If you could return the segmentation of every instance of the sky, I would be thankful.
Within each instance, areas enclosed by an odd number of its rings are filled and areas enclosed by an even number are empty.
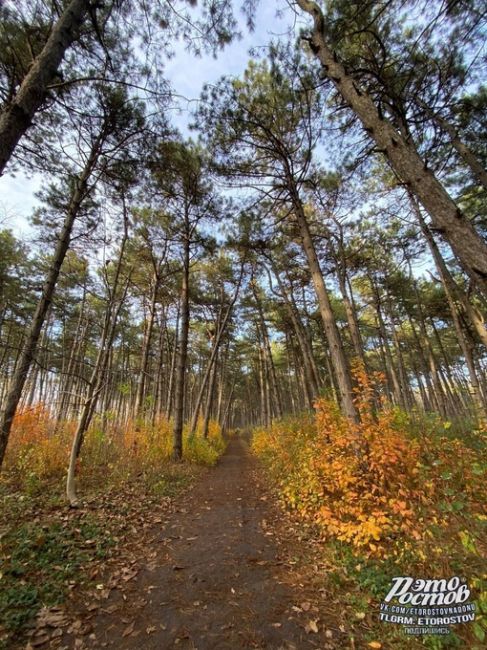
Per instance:
[[[261,0],[257,8],[255,19],[255,29],[252,33],[247,29],[244,16],[241,16],[242,40],[236,40],[219,53],[216,59],[211,55],[205,55],[199,58],[188,52],[182,43],[174,45],[175,56],[166,63],[165,75],[179,99],[177,109],[172,110],[171,122],[186,134],[190,111],[195,107],[195,100],[199,97],[203,84],[216,82],[222,75],[239,75],[243,72],[250,57],[249,52],[250,48],[264,48],[274,38],[284,35],[292,23],[293,17],[289,10],[282,16],[276,16],[276,9],[280,3]],[[20,172],[13,176],[9,174],[0,177],[0,228],[4,227],[11,228],[17,236],[28,236],[30,232],[28,218],[38,202],[34,194],[42,188],[43,178],[40,174],[30,178]]]

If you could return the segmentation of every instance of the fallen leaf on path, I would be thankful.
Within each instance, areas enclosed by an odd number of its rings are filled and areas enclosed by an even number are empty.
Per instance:
[[[31,639],[30,644],[35,647],[42,645],[46,643],[50,640],[49,636],[45,634],[42,635],[37,637],[33,639]]]
[[[37,622],[39,627],[47,626],[55,628],[63,626],[68,624],[68,621],[63,611],[59,609],[54,608],[52,609],[44,608],[40,610],[37,618]]]
[[[302,610],[306,612],[310,610],[311,606],[311,603],[307,602],[302,602],[300,606]]]
[[[373,641],[368,643],[368,647],[369,647],[375,650],[380,650],[381,647],[382,649],[382,645],[381,643],[376,641]]]
[[[317,622],[318,622],[317,618],[316,620],[311,619],[305,624],[304,628],[307,633],[318,633],[318,627]]]
[[[134,630],[135,625],[135,621],[128,626],[127,626],[122,635],[122,637],[126,637],[130,635]]]

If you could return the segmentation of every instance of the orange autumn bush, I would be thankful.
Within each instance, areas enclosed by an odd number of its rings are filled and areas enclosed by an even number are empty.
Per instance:
[[[79,475],[85,478],[111,475],[120,478],[128,477],[132,474],[141,475],[148,472],[155,475],[168,463],[172,452],[172,422],[162,418],[153,423],[128,421],[124,427],[119,426],[109,418],[96,416],[86,434],[78,465]],[[40,491],[44,481],[64,479],[76,425],[76,420],[63,421],[57,424],[46,407],[41,404],[18,411],[14,419],[5,462],[5,471],[2,475],[2,481],[10,481],[31,491]],[[210,420],[208,440],[197,435],[193,441],[185,433],[184,448],[184,458],[191,463],[213,465],[225,448],[219,424]]]
[[[59,475],[66,471],[66,460],[74,430],[74,426],[63,428],[62,432],[56,434],[55,423],[44,404],[38,404],[34,406],[18,411],[14,418],[5,461],[5,467],[7,471],[24,481],[28,481],[34,477],[41,480]]]
[[[407,417],[398,418],[395,410],[383,406],[376,414],[372,405],[375,386],[382,380],[378,374],[369,379],[361,366],[355,366],[354,374],[356,384],[355,403],[360,415],[360,424],[354,425],[342,415],[334,401],[323,399],[318,400],[314,416],[307,415],[274,423],[270,429],[259,429],[254,432],[253,450],[264,459],[277,479],[283,501],[305,519],[318,525],[324,537],[347,542],[357,551],[383,556],[393,551],[395,543],[403,544],[406,539],[418,540],[423,539],[429,504],[443,497],[445,476],[453,476],[465,496],[474,496],[478,490],[472,472],[475,472],[475,452],[458,440],[448,441],[411,436]]]

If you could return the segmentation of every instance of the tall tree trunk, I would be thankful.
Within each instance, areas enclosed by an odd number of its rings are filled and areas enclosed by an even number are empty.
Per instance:
[[[294,331],[298,342],[302,357],[303,367],[305,377],[306,393],[309,408],[313,408],[314,401],[318,394],[318,385],[316,379],[317,372],[316,367],[313,369],[314,360],[313,356],[313,352],[309,344],[300,315],[293,300],[291,300],[285,287],[275,263],[271,261],[274,275],[277,281],[281,295],[284,300],[285,305],[293,326]]]
[[[486,406],[479,388],[479,381],[475,367],[472,349],[468,342],[463,328],[455,299],[459,297],[460,289],[453,280],[434,239],[423,218],[418,207],[413,203],[416,215],[423,233],[426,238],[442,283],[449,306],[458,341],[466,362],[470,380],[470,391],[472,400],[479,415],[485,417],[487,413]],[[465,308],[468,301],[468,297],[464,296],[460,300],[467,316],[472,322],[471,313],[474,309],[472,306],[470,310]],[[482,325],[478,328],[472,323],[477,331],[486,339],[483,343],[487,343],[487,333]]]
[[[258,346],[259,344],[258,351],[259,355],[258,359],[259,365],[259,373],[260,395],[261,402],[262,420],[265,427],[270,427],[272,420],[272,415],[270,407],[268,377],[266,358],[262,345],[259,340]],[[260,330],[256,327],[257,333]]]
[[[94,143],[92,150],[81,175],[75,183],[75,188],[71,198],[63,225],[42,290],[41,296],[38,303],[22,349],[14,375],[11,382],[3,410],[0,416],[0,468],[3,462],[13,420],[32,361],[34,357],[43,325],[53,297],[63,261],[69,248],[73,226],[82,204],[88,192],[88,180],[98,157],[101,139],[101,135]]]
[[[218,352],[213,365],[213,366],[208,386],[208,390],[204,416],[203,429],[202,434],[205,439],[208,438],[209,426],[214,395],[218,366]]]
[[[183,258],[182,279],[180,300],[181,324],[175,386],[174,422],[173,433],[173,459],[177,461],[182,460],[183,448],[183,429],[184,409],[186,393],[186,367],[188,347],[189,325],[189,284],[190,262],[190,230],[187,215],[186,217],[186,229],[183,247]]]
[[[272,398],[270,401],[271,403],[272,411],[279,420],[282,416],[282,403],[275,370],[269,336],[261,301],[256,287],[254,283],[252,283],[252,289],[260,320],[260,330],[262,334],[263,348],[270,381],[270,386]]]
[[[244,265],[242,264],[238,281],[234,294],[224,313],[223,312],[223,294],[222,301],[216,324],[216,330],[210,358],[208,363],[197,395],[190,426],[190,435],[194,434],[196,430],[202,400],[210,374],[218,353],[222,338],[227,326],[239,293],[244,271]]]
[[[373,276],[369,274],[369,279],[373,293],[373,297],[376,313],[376,319],[379,336],[381,354],[388,381],[390,393],[392,393],[394,404],[406,407],[391,352],[386,328],[382,311],[382,304],[380,292],[376,282]]]
[[[428,226],[425,221],[417,204],[413,197],[409,195],[413,209],[422,231],[428,243],[432,256],[441,278],[445,290],[452,298],[457,300],[462,307],[468,319],[477,333],[481,341],[487,348],[487,330],[485,326],[485,322],[467,296],[457,284],[453,278],[440,252],[437,244]]]
[[[224,413],[221,426],[222,428],[222,434],[226,433],[228,419],[231,408],[233,401],[234,394],[235,388],[235,381],[234,381],[231,388],[226,407]]]
[[[95,6],[95,2],[88,0],[71,0],[54,26],[46,43],[40,53],[33,62],[13,100],[0,111],[0,175],[2,174],[20,139],[31,125],[35,113],[42,107],[48,92],[48,85],[55,77],[66,51],[78,37],[80,29],[90,8]],[[104,3],[99,0],[96,4],[100,6]]]
[[[60,425],[61,421],[65,419],[71,402],[71,395],[73,383],[73,376],[76,363],[76,358],[79,353],[79,345],[85,336],[88,325],[87,322],[83,328],[83,323],[87,288],[85,283],[83,286],[83,294],[81,302],[80,311],[66,370],[66,377],[60,389],[59,405],[56,420],[56,428]]]
[[[346,285],[346,280],[339,271],[338,275],[340,291],[341,292],[346,314],[347,322],[355,355],[365,366],[365,357],[359,328],[357,318],[348,293]]]
[[[128,222],[127,213],[124,205],[124,233],[119,252],[115,274],[111,290],[108,288],[108,302],[97,357],[88,386],[88,390],[71,448],[69,465],[67,474],[66,491],[67,498],[72,506],[77,504],[75,477],[76,463],[80,454],[85,434],[88,429],[95,411],[98,399],[106,382],[106,373],[112,345],[115,335],[118,316],[126,296],[130,280],[128,279],[117,305],[116,298],[125,248],[128,237]]]
[[[484,292],[487,292],[487,246],[471,224],[420,156],[413,142],[404,138],[393,126],[390,122],[382,118],[370,95],[358,86],[352,77],[347,73],[327,40],[325,20],[322,10],[317,3],[310,0],[295,0],[300,8],[312,16],[314,24],[309,42],[312,50],[321,63],[324,72],[361,122],[367,132],[387,158],[391,166],[399,178],[418,198],[430,215],[435,228],[444,235],[466,271],[477,282]]]
[[[181,304],[178,303],[175,327],[173,346],[171,357],[171,364],[170,368],[166,408],[166,417],[169,421],[172,416],[174,397],[174,388],[179,345],[180,318],[181,310]],[[169,331],[167,340],[168,346],[168,355],[170,350],[169,335]]]
[[[295,193],[293,199],[295,214],[313,282],[319,306],[325,332],[329,347],[332,363],[339,389],[341,406],[344,413],[349,419],[355,422],[359,422],[359,416],[353,398],[352,379],[340,336],[333,312],[328,294],[316,253],[315,247],[301,201]]]
[[[153,284],[149,309],[149,314],[146,331],[143,342],[140,373],[138,380],[134,411],[135,419],[142,415],[144,396],[145,397],[146,378],[151,340],[154,323],[156,307],[157,295],[159,284],[159,277],[157,273],[154,273]]]

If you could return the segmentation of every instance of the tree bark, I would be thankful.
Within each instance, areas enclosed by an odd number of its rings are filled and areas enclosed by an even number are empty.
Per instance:
[[[77,504],[75,477],[76,463],[82,448],[85,434],[89,427],[94,414],[99,396],[102,391],[106,377],[106,371],[111,349],[115,334],[118,317],[128,289],[129,280],[127,280],[124,290],[115,308],[114,304],[118,287],[125,247],[128,236],[128,225],[126,211],[124,217],[125,225],[124,234],[121,244],[111,291],[109,289],[109,300],[106,311],[98,354],[91,376],[88,387],[88,391],[74,437],[71,449],[69,465],[67,474],[66,491],[67,498],[73,507]]]
[[[391,166],[401,180],[418,198],[430,215],[436,230],[440,231],[453,249],[465,270],[479,285],[487,293],[487,246],[432,172],[427,167],[413,143],[405,138],[386,120],[382,118],[371,97],[362,89],[358,88],[352,77],[348,75],[327,41],[324,15],[318,4],[310,0],[295,0],[299,7],[313,17],[314,25],[310,41],[311,49],[321,63],[324,72],[361,122],[367,132],[387,158]]]
[[[13,100],[0,111],[0,175],[2,174],[20,139],[31,125],[35,113],[40,109],[46,98],[49,84],[55,77],[66,51],[77,38],[90,6],[94,6],[95,2],[88,0],[71,0],[53,28],[48,39],[43,48],[32,64]],[[103,3],[99,0],[97,4]]]
[[[318,301],[331,356],[332,363],[339,389],[341,406],[345,415],[354,422],[359,422],[359,416],[353,400],[352,381],[350,371],[327,291],[304,210],[299,198],[295,197],[293,201],[295,209],[295,214],[299,228],[304,249],[307,259]]]

